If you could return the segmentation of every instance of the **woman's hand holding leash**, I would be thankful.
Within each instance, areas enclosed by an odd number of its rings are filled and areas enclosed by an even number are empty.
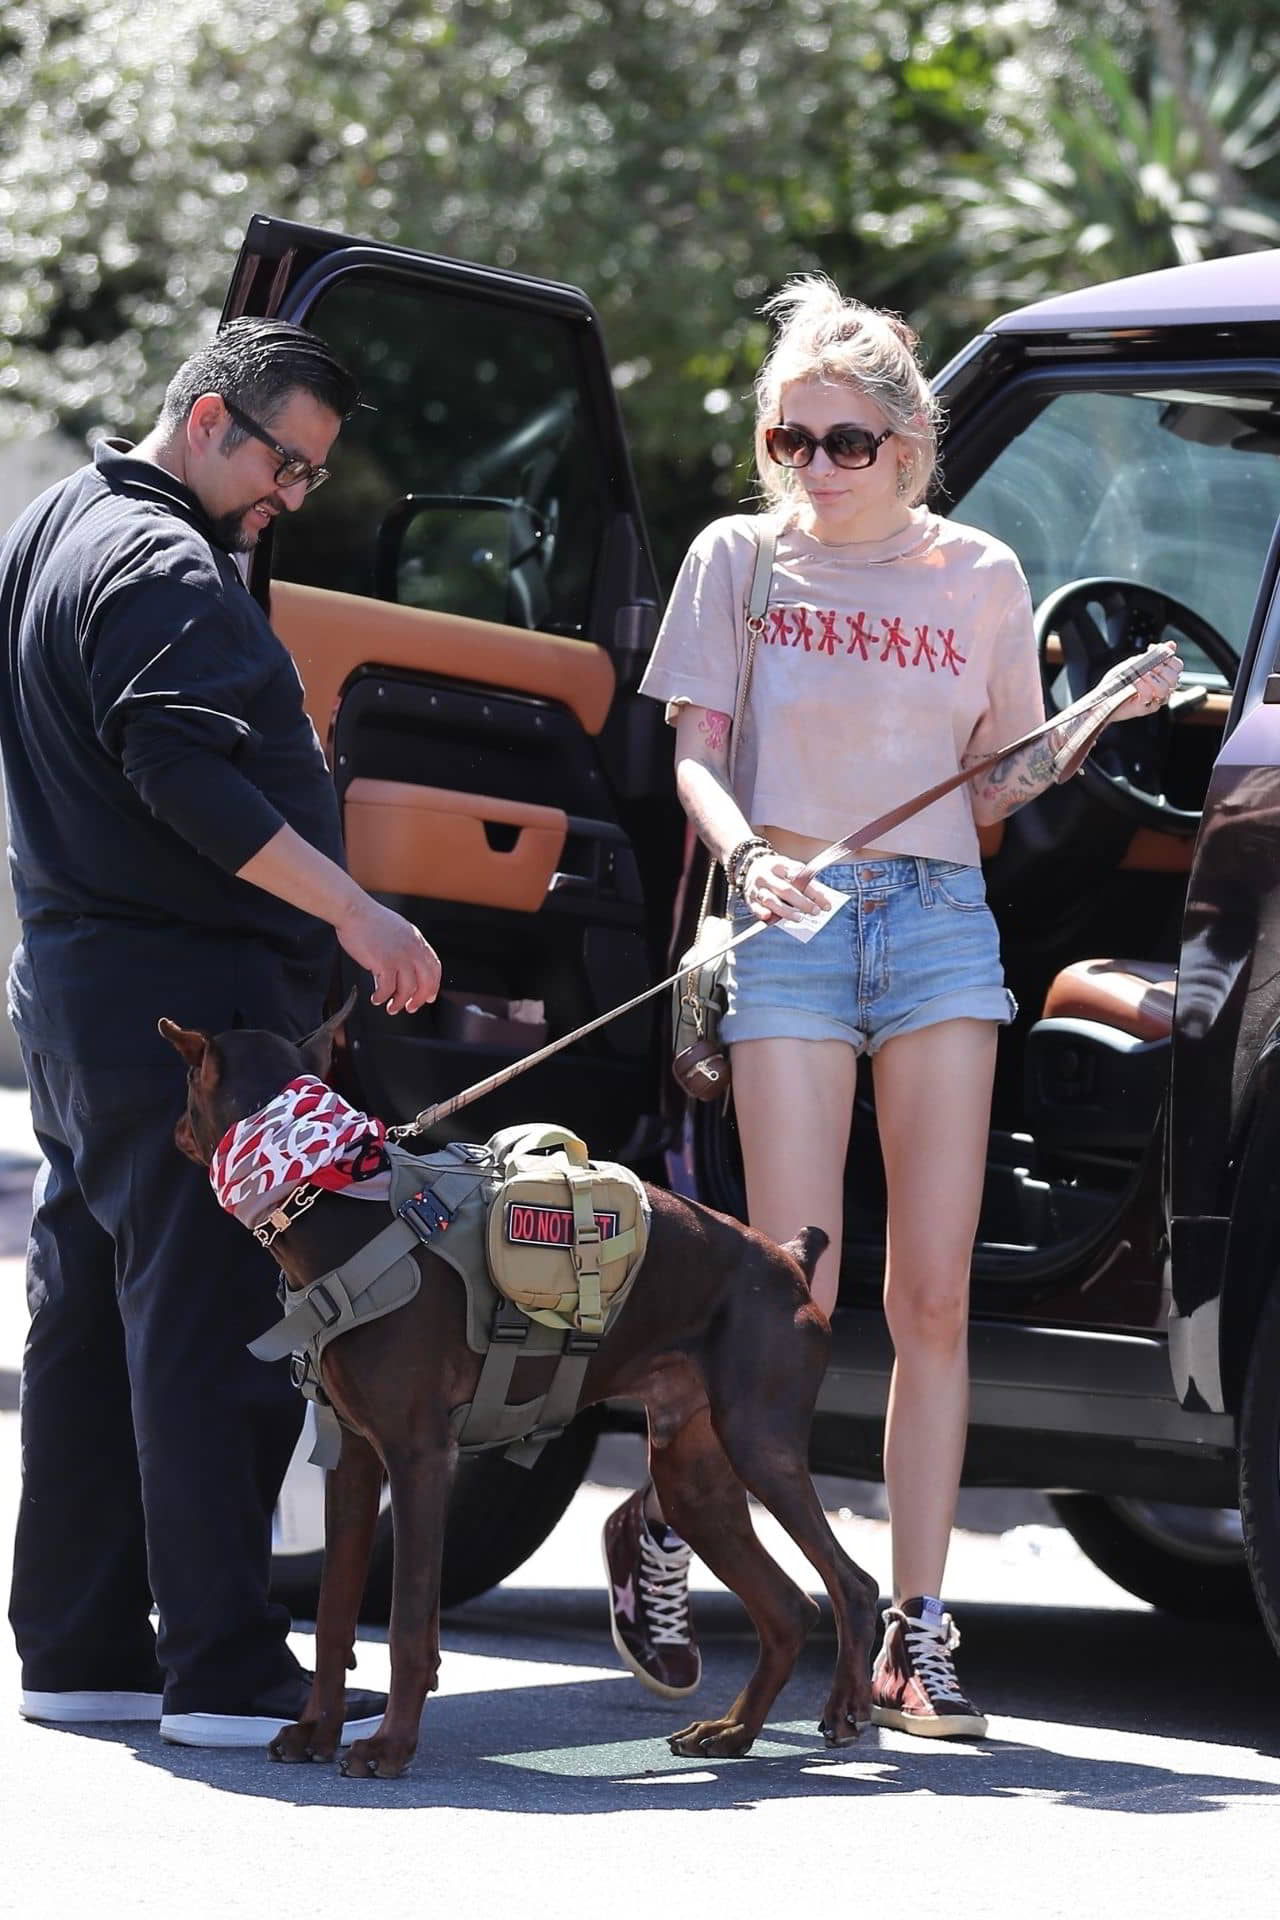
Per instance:
[[[974,781],[974,813],[980,823],[1000,819],[1077,770],[1103,728],[1116,721],[1147,717],[1164,706],[1177,686],[1183,664],[1170,641],[1149,648],[1150,666],[1136,674],[1133,659],[1109,669],[1092,692],[1061,715],[1055,727],[1027,746],[1016,749]],[[804,864],[762,844],[749,851],[745,842],[744,857],[731,879],[755,919],[767,922],[798,920],[825,909],[826,902],[810,890],[811,875]],[[1128,688],[1132,691],[1109,711],[1107,706]]]
[[[1134,685],[1130,697],[1110,718],[1115,721],[1146,717],[1166,704],[1177,686],[1184,664],[1176,652],[1171,650],[1172,643],[1164,643],[1159,647],[1148,648],[1148,654],[1157,655],[1150,668]],[[1100,696],[1109,692],[1113,681],[1124,684],[1118,679],[1125,663],[1118,667],[1110,668],[1097,685],[1095,693]]]
[[[1091,692],[1062,712],[1049,734],[1014,750],[973,781],[973,811],[978,824],[990,824],[1003,819],[1054,784],[1060,784],[1077,772],[1104,728],[1116,720],[1148,717],[1165,704],[1177,685],[1183,665],[1171,641],[1149,647],[1146,654],[1111,667]]]
[[[803,873],[803,863],[770,849],[757,852],[746,865],[740,881],[742,897],[755,918],[768,922],[789,919],[799,920],[825,908],[826,902],[812,892],[809,885],[795,886],[796,877]]]

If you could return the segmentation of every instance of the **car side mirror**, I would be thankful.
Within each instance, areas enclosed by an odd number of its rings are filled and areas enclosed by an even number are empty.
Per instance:
[[[547,517],[522,501],[496,496],[453,494],[409,494],[387,513],[378,530],[375,558],[375,591],[378,598],[410,606],[437,609],[532,630],[545,619],[549,600],[545,579],[554,549],[554,538]]]

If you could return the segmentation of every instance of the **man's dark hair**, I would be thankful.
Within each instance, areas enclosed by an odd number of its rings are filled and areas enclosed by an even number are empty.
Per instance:
[[[186,420],[196,401],[205,393],[218,393],[266,426],[271,423],[291,393],[301,388],[344,421],[359,404],[358,386],[324,341],[302,328],[281,321],[244,317],[232,321],[181,365],[168,384],[158,424],[162,431],[172,431]],[[222,444],[228,454],[248,436],[232,422]]]

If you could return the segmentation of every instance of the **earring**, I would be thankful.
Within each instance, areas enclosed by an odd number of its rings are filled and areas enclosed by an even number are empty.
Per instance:
[[[905,467],[900,465],[896,485],[896,491],[899,497],[906,497],[912,490],[913,485],[911,472]]]

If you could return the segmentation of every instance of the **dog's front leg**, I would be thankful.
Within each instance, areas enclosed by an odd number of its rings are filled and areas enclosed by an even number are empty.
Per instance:
[[[284,1762],[331,1761],[339,1745],[344,1715],[345,1671],[354,1664],[354,1641],[375,1532],[383,1475],[382,1461],[366,1438],[344,1428],[339,1462],[325,1478],[325,1552],[316,1623],[317,1664],[312,1689],[302,1720],[282,1729],[269,1746],[271,1757]]]
[[[417,1748],[420,1721],[427,1694],[435,1687],[439,1665],[439,1608],[443,1539],[449,1480],[449,1439],[446,1425],[430,1438],[385,1450],[391,1493],[395,1543],[390,1632],[391,1684],[386,1714],[377,1735],[354,1743],[341,1764],[350,1778],[392,1778],[402,1774]]]

